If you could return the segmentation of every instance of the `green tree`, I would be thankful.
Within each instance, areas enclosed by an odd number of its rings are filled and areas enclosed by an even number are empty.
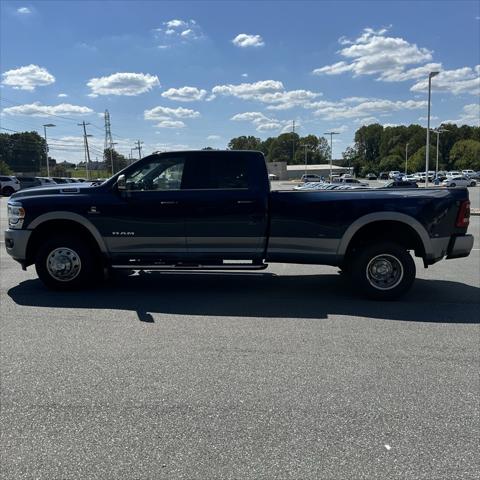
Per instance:
[[[408,173],[420,172],[424,172],[426,168],[426,162],[425,164],[426,154],[426,146],[424,145],[417,150],[413,155],[409,157],[408,162]],[[429,151],[429,170],[435,170],[436,154],[435,146],[431,145]]]
[[[355,147],[360,156],[363,160],[364,163],[378,163],[380,156],[380,147],[383,131],[383,126],[379,124],[370,124],[372,125],[363,126],[355,132]]]
[[[112,149],[107,148],[104,151],[105,167],[108,172],[112,172],[116,173],[124,168],[128,165],[128,161],[126,157]],[[112,159],[113,161],[113,171],[112,168]]]
[[[232,138],[228,144],[228,148],[232,150],[261,150],[262,144],[261,139],[253,136],[239,136],[241,137]]]
[[[5,161],[1,160],[0,161],[0,174],[3,175],[11,175],[13,172]]]
[[[379,164],[380,171],[403,171],[404,167],[404,159],[400,156],[396,154],[392,154],[382,158]]]
[[[297,150],[299,147],[299,141],[300,139],[298,134],[290,132],[280,135],[272,141],[269,151],[268,158],[270,162],[277,162],[282,161],[290,163],[294,163],[295,159],[291,157],[293,156],[293,149]]]
[[[42,165],[46,165],[45,148],[45,142],[43,138],[39,136],[37,132],[21,132],[23,133],[5,134],[0,134],[0,160],[2,160],[15,172],[38,172]]]
[[[450,157],[457,169],[472,169],[477,171],[480,170],[480,143],[479,141],[468,139],[470,140],[460,140],[454,144],[450,152]]]
[[[330,148],[327,139],[323,137],[317,137],[314,135],[307,135],[307,136],[299,138],[299,144],[297,147],[295,154],[295,164],[301,164],[305,163],[305,145],[307,149],[307,164],[314,164],[325,163],[329,160],[330,154]]]

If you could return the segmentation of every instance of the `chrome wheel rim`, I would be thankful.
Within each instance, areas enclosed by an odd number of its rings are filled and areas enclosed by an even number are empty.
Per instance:
[[[47,270],[49,273],[56,281],[67,282],[74,280],[79,274],[81,270],[81,261],[79,255],[74,250],[64,247],[54,249],[48,256],[46,263]]]
[[[395,256],[388,254],[381,254],[372,258],[368,264],[366,270],[366,276],[370,285],[379,290],[389,290],[394,288],[399,285],[403,278],[404,274],[402,263]]]

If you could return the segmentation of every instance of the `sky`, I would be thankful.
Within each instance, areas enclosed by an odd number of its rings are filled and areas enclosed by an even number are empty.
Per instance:
[[[86,121],[93,158],[101,159],[104,142],[104,111],[109,110],[115,148],[126,156],[138,156],[134,142],[142,140],[142,155],[156,151],[210,147],[225,148],[232,137],[252,134],[263,139],[291,130],[293,121],[300,136],[335,131],[334,157],[339,158],[343,149],[352,144],[356,128],[367,123],[380,123],[386,126],[415,123],[426,126],[428,72],[440,71],[432,80],[432,127],[444,122],[479,125],[480,63],[480,1],[395,2],[329,1],[187,1],[1,1],[0,114],[1,132],[35,130],[43,135],[43,124],[55,124],[47,129],[51,157],[76,162],[84,160],[81,122]]]

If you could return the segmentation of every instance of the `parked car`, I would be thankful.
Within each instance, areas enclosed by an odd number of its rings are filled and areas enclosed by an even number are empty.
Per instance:
[[[458,171],[450,171],[446,173],[446,177],[448,178],[451,177],[455,177],[462,176],[462,172]]]
[[[370,185],[366,182],[362,182],[356,179],[352,178],[344,178],[340,178],[334,179],[332,183],[337,183],[349,185],[359,186],[363,187],[367,187]]]
[[[452,177],[448,178],[442,182],[442,186],[451,187],[472,187],[476,186],[476,181],[469,178],[465,176],[458,176],[456,177]]]
[[[412,182],[418,182],[419,178],[416,174],[407,174],[409,175],[404,175],[402,178],[403,181]]]
[[[388,180],[389,178],[389,176],[388,172],[380,172],[379,176],[378,177],[379,180]]]
[[[268,176],[269,180],[273,181],[278,180],[278,176],[274,174],[269,174]]]
[[[16,193],[8,201],[8,228],[5,233],[6,251],[25,268],[34,263],[41,280],[52,289],[64,290],[90,286],[107,269],[168,270],[264,270],[270,262],[338,265],[351,279],[357,289],[372,298],[384,300],[398,298],[412,286],[415,276],[415,264],[410,252],[422,258],[425,267],[445,258],[468,257],[473,246],[473,236],[467,234],[469,218],[468,189],[417,190],[409,189],[340,189],[313,191],[271,191],[265,160],[262,152],[240,151],[180,151],[148,155],[99,185],[77,184],[75,192],[63,186],[31,189]],[[174,176],[179,182],[167,182]]]
[[[462,172],[461,172],[463,176],[467,176],[471,178],[476,172],[474,170],[470,169],[464,169],[466,170],[462,170]]]
[[[302,174],[301,181],[304,182],[320,182],[321,180],[321,176],[314,174],[304,174],[303,176]]]
[[[60,177],[52,177],[52,178],[56,184],[62,184],[71,183],[68,179]]]
[[[42,184],[36,177],[22,176],[17,176],[18,181],[19,180],[20,184],[20,188],[23,189],[41,186]]]
[[[414,181],[402,180],[393,180],[384,184],[382,188],[418,188],[418,184]]]
[[[399,171],[390,171],[388,175],[390,179],[392,179],[396,177],[400,176],[403,174]]]
[[[36,177],[41,184],[42,185],[53,185],[57,184],[55,182],[52,178],[48,177]]]
[[[14,193],[20,189],[20,183],[16,177],[14,176],[10,176],[2,175],[4,176],[0,176],[0,189],[1,195],[8,196],[12,195]]]
[[[377,175],[373,173],[369,173],[366,175],[366,179],[369,180],[375,180],[377,179]]]

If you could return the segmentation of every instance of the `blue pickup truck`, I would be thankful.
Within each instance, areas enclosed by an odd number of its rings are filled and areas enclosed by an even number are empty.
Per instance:
[[[8,203],[9,226],[5,233],[6,251],[25,268],[34,264],[39,277],[49,288],[70,289],[88,285],[112,269],[149,270],[257,270],[266,268],[268,262],[338,265],[369,298],[390,300],[398,297],[409,289],[417,273],[411,253],[422,259],[425,267],[445,258],[451,259],[468,256],[473,246],[473,237],[467,234],[470,204],[467,189],[367,189],[331,191],[271,191],[264,157],[259,151],[181,151],[150,155],[131,165],[100,185],[61,185],[21,191],[11,196]]]

